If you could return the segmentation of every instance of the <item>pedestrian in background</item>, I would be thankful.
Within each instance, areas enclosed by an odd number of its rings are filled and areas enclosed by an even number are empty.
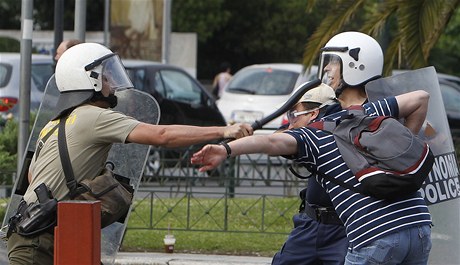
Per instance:
[[[64,52],[68,49],[78,44],[82,43],[80,40],[76,39],[68,39],[70,40],[65,40],[60,43],[56,50],[56,53],[54,58],[56,62],[57,62]]]
[[[228,62],[224,62],[220,65],[219,72],[215,77],[212,85],[213,89],[212,92],[216,99],[220,98],[224,89],[226,85],[232,77],[231,72],[231,67],[229,63]]]

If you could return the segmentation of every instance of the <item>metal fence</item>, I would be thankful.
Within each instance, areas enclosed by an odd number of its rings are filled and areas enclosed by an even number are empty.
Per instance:
[[[175,149],[173,153],[164,149],[156,149],[151,152],[156,164],[149,164],[137,194],[136,201],[132,208],[128,229],[178,230],[197,231],[263,233],[288,233],[292,227],[291,216],[297,212],[299,203],[298,192],[305,187],[306,181],[295,177],[288,169],[291,163],[283,158],[264,155],[245,155],[232,159],[227,160],[225,164],[211,172],[199,172],[196,166],[190,164],[190,158],[196,148],[192,147],[185,149]]]

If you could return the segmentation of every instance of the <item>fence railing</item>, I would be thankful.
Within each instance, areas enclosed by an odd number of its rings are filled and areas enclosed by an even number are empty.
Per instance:
[[[298,199],[290,197],[248,194],[240,194],[244,197],[229,197],[227,192],[223,194],[200,192],[182,192],[172,198],[164,195],[168,192],[142,191],[143,196],[138,198],[133,206],[129,222],[128,229],[169,230],[220,232],[266,233],[274,233],[281,234],[288,233],[292,225],[291,217],[298,207]]]
[[[291,216],[297,212],[299,203],[298,192],[306,186],[306,181],[298,178],[289,171],[290,162],[283,158],[264,155],[245,155],[232,159],[227,160],[225,164],[211,172],[199,172],[196,167],[190,164],[190,157],[196,149],[192,148],[174,150],[175,154],[163,149],[155,149],[152,153],[152,157],[156,157],[155,164],[150,164],[142,181],[135,203],[132,208],[128,229],[176,230],[199,231],[257,233],[288,233],[292,227]]]

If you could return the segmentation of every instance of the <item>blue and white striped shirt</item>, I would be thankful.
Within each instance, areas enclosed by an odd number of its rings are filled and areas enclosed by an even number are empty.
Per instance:
[[[320,176],[315,179],[325,188],[331,199],[336,211],[346,227],[347,236],[350,243],[350,248],[358,249],[383,236],[414,226],[431,224],[431,217],[425,202],[420,193],[417,192],[402,199],[388,200],[381,200],[360,194],[328,181]],[[327,132],[312,128],[305,127],[285,132],[296,138],[298,145],[298,153],[294,161],[299,164],[310,165],[319,172],[332,176],[356,187],[360,184],[345,163],[331,134]],[[362,105],[369,116],[384,115],[398,117],[399,113],[395,97],[391,97],[375,102],[370,102]],[[346,112],[340,111],[324,118],[329,119],[337,119]]]

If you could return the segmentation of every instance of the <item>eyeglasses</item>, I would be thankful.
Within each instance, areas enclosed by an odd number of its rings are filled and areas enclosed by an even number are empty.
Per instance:
[[[290,124],[294,123],[297,119],[298,116],[307,114],[311,113],[316,110],[318,109],[316,108],[314,109],[302,111],[292,110],[287,112],[287,117]]]

